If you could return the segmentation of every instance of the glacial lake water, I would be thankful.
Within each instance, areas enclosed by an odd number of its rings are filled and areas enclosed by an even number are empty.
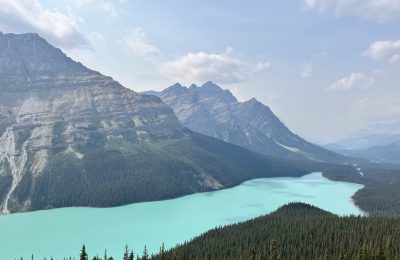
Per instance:
[[[32,254],[38,259],[53,256],[56,260],[66,256],[78,257],[82,244],[86,245],[90,258],[97,254],[102,256],[105,248],[116,259],[121,259],[124,247],[127,243],[137,253],[142,253],[145,244],[151,252],[157,252],[163,242],[167,248],[192,238],[214,227],[238,222],[269,213],[289,202],[305,202],[340,215],[355,215],[364,214],[351,202],[351,196],[363,186],[355,184],[331,181],[323,177],[321,173],[312,173],[299,178],[271,178],[250,180],[238,186],[228,189],[205,193],[200,193],[169,200],[152,202],[138,203],[120,207],[110,208],[66,208],[0,216],[0,259],[18,259],[22,256],[29,260]]]

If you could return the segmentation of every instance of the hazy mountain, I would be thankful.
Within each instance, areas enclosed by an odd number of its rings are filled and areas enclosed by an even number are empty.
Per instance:
[[[368,159],[375,162],[382,163],[400,163],[400,142],[397,142],[389,144],[380,146],[374,146],[363,149],[357,150],[352,150],[347,152],[347,154],[358,157]]]
[[[347,137],[335,143],[325,145],[325,147],[330,147],[336,149],[357,149],[355,150],[365,149],[369,147],[378,146],[382,146],[386,145],[400,141],[400,121],[392,120],[383,121],[371,124],[363,129],[357,131],[353,133]]]
[[[373,124],[364,129],[358,131],[345,138],[338,142],[324,145],[327,148],[347,156],[357,157],[366,159],[381,163],[400,163],[400,121],[389,121],[387,122],[381,122]]]
[[[341,162],[345,160],[344,157],[335,153],[308,142],[292,132],[276,117],[269,107],[263,104],[255,99],[251,99],[245,102],[239,102],[228,90],[224,90],[212,82],[208,82],[200,87],[193,85],[188,88],[178,84],[176,84],[160,92],[151,91],[145,93],[159,96],[165,103],[172,107],[175,113],[184,126],[194,131],[226,141],[266,155],[271,155],[283,158],[321,160],[322,161]]]
[[[255,154],[242,148],[208,137],[193,133],[181,125],[172,110],[157,97],[139,94],[122,86],[111,78],[89,69],[67,57],[62,51],[53,47],[36,34],[0,34],[0,212],[6,213],[11,212],[69,206],[113,206],[133,202],[169,198],[185,194],[231,186],[250,178],[266,176],[301,175],[307,171],[288,162]]]

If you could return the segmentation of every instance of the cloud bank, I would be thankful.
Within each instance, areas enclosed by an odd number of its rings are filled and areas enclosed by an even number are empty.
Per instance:
[[[271,64],[268,62],[253,63],[238,58],[233,55],[233,48],[227,48],[225,52],[218,54],[201,52],[193,53],[189,53],[174,60],[165,62],[161,69],[163,73],[177,81],[189,84],[191,82],[203,82],[211,80],[220,84],[228,84],[244,82],[253,79],[263,72],[270,68]]]
[[[139,27],[130,31],[126,37],[124,39],[124,44],[128,52],[131,54],[138,56],[146,57],[147,56],[156,56],[160,54],[161,54],[160,50],[155,46],[149,43],[147,36],[143,28]]]
[[[400,61],[400,38],[399,40],[391,41],[390,40],[386,41],[377,41],[371,44],[368,50],[364,52],[364,56],[366,56],[378,61],[385,61],[389,63],[395,63]]]
[[[35,32],[46,38],[51,43],[59,47],[67,49],[76,48],[85,48],[89,46],[89,41],[76,29],[77,21],[76,17],[59,12],[55,10],[50,10],[43,8],[37,0],[0,0],[0,30],[4,32],[12,32],[16,33]]]
[[[344,91],[354,89],[367,89],[373,86],[375,82],[375,78],[374,78],[363,73],[357,72],[359,73],[351,73],[350,75],[338,80],[329,86],[326,90],[328,92],[337,91],[341,90]]]

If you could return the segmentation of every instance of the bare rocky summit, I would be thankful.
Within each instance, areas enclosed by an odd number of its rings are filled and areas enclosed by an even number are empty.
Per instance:
[[[244,102],[239,102],[228,90],[224,90],[219,86],[212,82],[208,82],[199,87],[195,85],[188,87],[176,84],[160,92],[151,91],[146,93],[159,96],[165,103],[172,107],[175,113],[184,126],[194,131],[226,141],[263,154],[275,156],[282,158],[336,162],[343,162],[345,157],[308,142],[288,129],[271,110],[270,108],[253,98]]]

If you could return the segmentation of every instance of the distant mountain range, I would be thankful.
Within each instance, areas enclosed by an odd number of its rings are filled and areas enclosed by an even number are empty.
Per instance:
[[[360,150],[356,151],[354,154],[359,157],[369,159],[375,162],[386,163],[400,163],[400,141],[393,143],[389,144],[380,146],[375,146]]]
[[[254,98],[244,102],[239,102],[228,90],[224,90],[219,86],[211,82],[208,82],[199,87],[195,85],[188,87],[176,84],[160,92],[150,91],[145,93],[159,96],[164,102],[172,108],[180,121],[186,127],[194,131],[232,143],[262,154],[285,158],[305,160],[311,160],[335,162],[342,162],[347,159],[343,156],[308,142],[292,132],[276,117],[269,107],[256,100]]]
[[[392,123],[381,123],[359,131],[351,135],[336,143],[324,145],[324,147],[347,156],[357,157],[366,159],[380,163],[400,163],[400,140],[399,123]]]
[[[195,133],[181,125],[171,108],[166,105],[156,96],[139,94],[122,86],[111,78],[89,69],[67,57],[60,49],[55,48],[36,34],[0,34],[0,213],[4,213],[72,206],[115,206],[134,202],[172,198],[181,195],[233,186],[247,179],[272,176],[300,176],[311,170],[308,166],[300,163],[261,155],[231,144],[210,137]],[[298,141],[300,146],[291,146],[283,139],[277,139],[276,143],[266,140],[265,144],[284,154],[289,152],[295,156],[281,156],[291,158],[317,156],[311,150],[321,151],[326,159],[336,155],[320,148],[305,143],[298,137],[288,136],[288,140]],[[258,102],[252,100],[246,104],[250,114],[265,110],[267,116],[270,112]],[[246,112],[238,103],[238,113],[246,118]],[[266,122],[260,124],[252,118],[250,122],[261,128]],[[213,92],[216,87],[212,86],[203,89]],[[302,144],[309,148],[297,151]],[[277,125],[284,132],[284,125]],[[263,119],[262,113],[256,118]],[[267,138],[260,134],[259,138]],[[238,140],[245,137],[237,136]]]
[[[392,143],[386,145],[372,146],[367,148],[359,149],[355,149],[345,148],[340,146],[336,146],[331,144],[326,147],[333,150],[346,156],[362,158],[378,163],[387,163],[396,164],[400,163],[400,141]]]

